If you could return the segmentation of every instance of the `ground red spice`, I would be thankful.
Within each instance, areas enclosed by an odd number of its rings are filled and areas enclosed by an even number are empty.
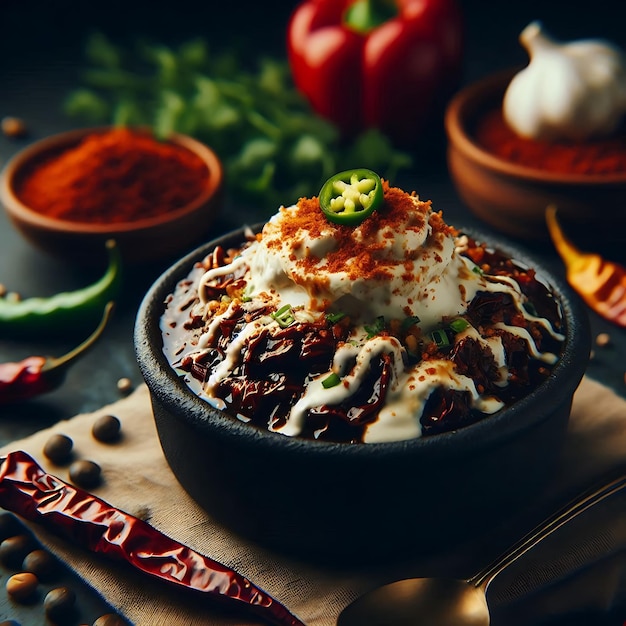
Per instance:
[[[626,130],[610,137],[594,139],[583,142],[549,142],[523,138],[516,134],[507,124],[503,117],[501,108],[489,111],[476,125],[475,136],[478,143],[487,151],[506,160],[520,165],[555,173],[588,174],[608,174],[626,171]]]
[[[21,180],[16,190],[18,196],[25,205],[45,215],[84,223],[121,223],[159,216],[184,206],[200,195],[210,175],[206,164],[196,155],[184,147],[158,141],[149,134],[124,128],[89,135],[76,146],[39,163]]]
[[[281,231],[282,239],[296,239],[299,231],[307,231],[312,238],[319,238],[323,230],[334,229],[333,235],[337,243],[335,249],[325,255],[326,267],[330,273],[347,271],[351,279],[384,280],[391,276],[390,268],[397,266],[397,261],[385,258],[384,254],[387,248],[384,243],[374,244],[376,234],[386,228],[394,230],[411,229],[422,230],[427,219],[431,225],[433,242],[437,245],[441,234],[448,234],[454,232],[443,220],[440,213],[431,213],[431,201],[415,201],[416,193],[408,194],[401,189],[389,186],[387,181],[383,181],[384,195],[384,204],[357,227],[329,223],[320,208],[318,197],[299,199],[297,214],[281,223]],[[313,274],[320,259],[314,256],[297,261],[308,274]],[[406,251],[407,261],[425,252],[419,249]],[[358,227],[362,233],[362,245],[355,239],[354,231]]]

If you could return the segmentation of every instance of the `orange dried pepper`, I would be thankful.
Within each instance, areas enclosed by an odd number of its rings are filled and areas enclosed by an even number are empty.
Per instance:
[[[546,211],[546,220],[549,232],[556,249],[565,265],[567,281],[572,287],[584,300],[590,308],[606,319],[621,326],[626,327],[626,268],[619,264],[606,260],[599,254],[583,252],[576,247],[564,234],[557,220],[555,206],[549,206]]]

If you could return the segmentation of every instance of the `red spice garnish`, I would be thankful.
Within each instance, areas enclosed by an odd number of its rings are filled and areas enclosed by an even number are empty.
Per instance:
[[[336,247],[324,256],[325,268],[330,273],[347,272],[350,280],[388,280],[392,275],[392,269],[398,265],[398,260],[386,258],[387,247],[384,242],[374,243],[378,232],[385,232],[385,239],[391,238],[394,230],[422,230],[427,219],[432,230],[428,243],[437,249],[442,250],[441,237],[456,232],[444,223],[440,213],[431,213],[431,201],[417,201],[415,192],[408,194],[401,189],[389,186],[388,181],[383,181],[384,197],[383,205],[357,227],[329,223],[320,208],[318,198],[301,198],[298,203],[298,212],[281,222],[281,238],[272,244],[279,247],[284,240],[296,241],[299,233],[305,230],[312,239],[321,237],[323,231],[333,230]],[[321,260],[313,254],[296,262],[306,275],[312,274]],[[426,252],[419,250],[405,250],[407,262],[405,280],[412,279],[412,266],[408,261]],[[355,235],[355,230],[360,231],[360,241]],[[318,287],[320,278],[316,276]]]
[[[608,174],[626,171],[626,132],[622,131],[612,137],[592,139],[579,142],[554,141],[550,142],[524,138],[516,134],[505,121],[501,109],[495,109],[490,111],[478,122],[475,133],[477,141],[485,150],[510,162],[538,170],[570,174]]]
[[[18,184],[17,194],[21,201],[34,210],[48,216],[89,223],[119,223],[154,217],[181,208],[199,196],[206,185],[209,174],[206,164],[196,155],[184,147],[156,140],[148,133],[119,128],[105,132],[88,135],[76,146],[37,163]]]

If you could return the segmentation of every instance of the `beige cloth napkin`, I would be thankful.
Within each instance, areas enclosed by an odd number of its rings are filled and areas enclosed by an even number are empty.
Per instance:
[[[178,484],[163,456],[152,417],[147,388],[142,385],[126,398],[90,414],[80,415],[4,447],[0,453],[21,449],[31,454],[48,471],[68,481],[67,468],[55,466],[46,461],[41,450],[52,433],[64,433],[73,438],[75,457],[96,461],[102,467],[104,482],[94,493],[115,506],[148,521],[161,531],[242,573],[282,602],[309,626],[333,626],[340,611],[349,601],[370,587],[400,575],[421,574],[430,566],[424,562],[416,572],[375,572],[328,571],[302,563],[288,561],[256,546],[247,544],[218,525],[192,501]],[[215,626],[259,624],[238,616],[229,616],[206,601],[192,603],[189,597],[164,585],[155,585],[127,567],[89,554],[33,525],[39,539],[67,562],[137,626]],[[545,493],[547,512],[560,495],[588,485],[607,471],[626,462],[626,401],[599,383],[585,378],[576,392],[566,444],[560,469]],[[90,433],[93,422],[103,414],[114,414],[121,420],[123,436],[119,442],[109,444],[97,442]],[[438,558],[434,570],[454,561],[453,556]],[[459,572],[458,577],[473,572]]]

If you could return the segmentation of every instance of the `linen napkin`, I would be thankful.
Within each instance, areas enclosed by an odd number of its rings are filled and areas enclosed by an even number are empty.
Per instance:
[[[74,457],[95,461],[102,467],[103,483],[92,492],[116,507],[143,519],[170,536],[242,573],[277,599],[310,626],[333,626],[341,609],[367,589],[403,576],[441,574],[462,578],[472,574],[511,542],[523,528],[527,530],[580,490],[585,489],[608,472],[626,466],[626,401],[604,386],[586,377],[575,394],[566,442],[559,469],[538,501],[517,517],[513,528],[510,519],[469,546],[440,554],[435,559],[395,570],[378,568],[354,570],[338,568],[331,570],[279,556],[242,540],[211,519],[180,487],[164,458],[153,421],[148,390],[143,384],[127,397],[90,414],[82,414],[3,447],[0,453],[21,449],[32,455],[47,471],[69,482],[68,467],[52,465],[41,453],[50,435],[63,432],[74,440]],[[610,610],[622,601],[620,590],[624,585],[626,533],[614,533],[616,525],[625,527],[626,499],[617,497],[563,529],[498,576],[488,592],[495,609],[492,624],[539,624],[538,616],[565,611]],[[136,626],[251,626],[260,622],[227,613],[203,597],[196,601],[164,584],[149,580],[126,566],[86,552],[34,525],[30,525],[42,542],[67,563]],[[99,443],[90,432],[95,419],[106,414],[116,415],[122,422],[122,438],[114,443]],[[597,583],[593,594],[586,583],[590,578]],[[594,538],[594,532],[600,532],[601,540]]]

